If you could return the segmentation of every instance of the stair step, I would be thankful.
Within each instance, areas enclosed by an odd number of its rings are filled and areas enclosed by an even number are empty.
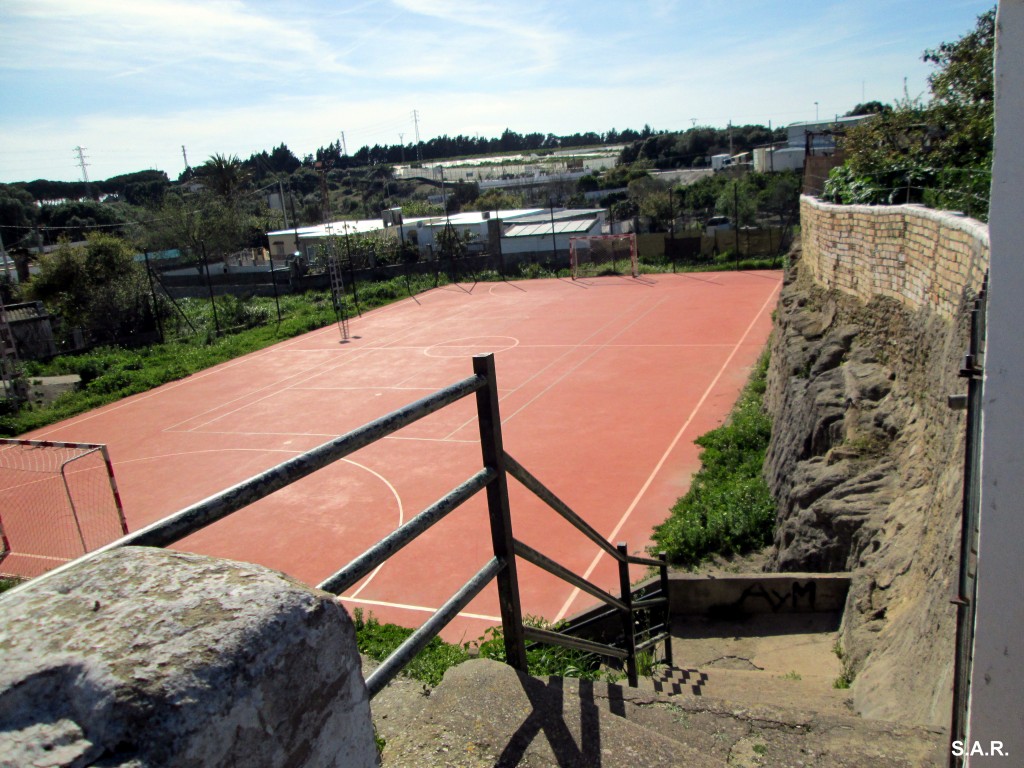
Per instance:
[[[600,765],[606,768],[656,768],[685,765],[695,768],[731,768],[738,765],[843,766],[847,768],[910,767],[940,765],[948,748],[943,729],[887,723],[776,705],[775,701],[744,703],[707,696],[666,696],[651,689],[645,691],[612,684],[557,678],[532,678],[494,661],[475,660],[450,669],[441,685],[433,690],[401,677],[389,686],[373,702],[374,721],[384,742],[383,768],[419,768],[426,765],[483,766],[569,766]],[[772,677],[755,670],[683,670],[686,681],[708,675],[701,689],[723,682]],[[682,680],[684,675],[673,672],[672,678]],[[801,682],[775,679],[776,683]]]
[[[854,711],[851,690],[834,688],[834,678],[820,675],[776,675],[760,670],[717,668],[674,668],[660,669],[651,678],[641,678],[639,687],[670,699],[677,697],[705,697],[754,704],[768,703],[829,714],[848,715]]]

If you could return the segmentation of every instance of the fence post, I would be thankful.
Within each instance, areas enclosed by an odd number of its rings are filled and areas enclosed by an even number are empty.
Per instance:
[[[671,628],[671,610],[669,590],[668,567],[667,552],[659,552],[657,556],[661,563],[660,570],[660,584],[662,595],[666,599],[664,614],[664,626],[668,636],[665,641],[665,647],[664,658],[665,662],[669,667],[673,666],[673,662]]]
[[[617,548],[619,555],[618,563],[621,598],[625,606],[622,618],[625,648],[628,653],[626,661],[629,686],[638,687],[638,676],[632,602],[632,593],[629,576],[628,552],[627,543],[619,542]]]
[[[497,576],[498,593],[507,662],[514,668],[523,672],[528,670],[510,512],[495,370],[493,353],[473,357],[473,368],[476,375],[486,378],[488,385],[476,392],[479,431],[484,465],[496,469],[497,475],[486,487],[493,552],[505,565]]]

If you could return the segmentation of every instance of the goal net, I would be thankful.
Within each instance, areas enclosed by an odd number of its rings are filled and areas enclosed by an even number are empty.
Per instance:
[[[639,275],[636,234],[611,235],[576,237],[570,238],[570,262],[573,280],[580,277],[610,274],[629,274],[634,278]]]
[[[7,439],[0,439],[0,575],[31,578],[111,542],[128,532],[108,455],[103,445]]]

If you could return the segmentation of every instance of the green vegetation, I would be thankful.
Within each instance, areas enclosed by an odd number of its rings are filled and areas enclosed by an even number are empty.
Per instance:
[[[21,583],[20,579],[0,577],[0,593],[5,592]]]
[[[618,675],[602,669],[600,658],[592,654],[577,650],[553,645],[537,644],[527,647],[527,658],[529,674],[536,676],[549,676],[572,677],[588,680],[609,679],[617,679]],[[487,629],[484,637],[478,640],[479,657],[505,662],[506,658],[503,634],[499,627]],[[553,625],[538,617],[524,616],[523,621],[524,625],[557,631],[564,627],[564,622]]]
[[[837,639],[832,648],[833,652],[842,664],[842,672],[833,682],[833,688],[845,690],[850,688],[855,677],[855,673],[852,667],[852,662],[844,651],[841,640]]]
[[[696,443],[702,447],[702,467],[694,477],[689,492],[675,503],[667,520],[655,528],[651,552],[666,551],[671,563],[691,567],[716,554],[740,554],[764,547],[771,539],[775,517],[775,505],[761,472],[771,431],[771,422],[762,405],[768,362],[766,353],[759,362],[727,423],[697,439]]]
[[[994,129],[993,59],[995,30],[995,8],[979,16],[973,29],[958,40],[924,52],[923,59],[937,68],[929,77],[931,101],[906,96],[892,108],[877,104],[876,117],[849,130],[841,143],[848,157],[844,165],[832,170],[822,197],[835,202],[876,204],[921,203],[932,207],[962,211],[987,221]]]
[[[428,644],[409,664],[404,671],[407,675],[432,686],[439,684],[446,670],[469,659],[470,655],[466,647],[447,643],[435,636]],[[382,624],[371,615],[365,619],[360,609],[355,609],[353,615],[359,652],[376,661],[382,661],[412,634],[414,630],[391,624]]]
[[[506,660],[503,635],[500,628],[491,628],[475,642],[458,645],[447,643],[435,637],[413,660],[404,670],[404,674],[432,686],[439,684],[446,670],[475,656],[503,662]],[[536,676],[575,677],[590,680],[602,679],[613,680],[618,679],[618,674],[603,668],[598,657],[584,652],[557,646],[539,644],[527,649],[529,674]],[[374,616],[365,617],[360,608],[353,611],[359,652],[380,662],[396,649],[414,630],[392,624],[381,624]],[[540,618],[527,616],[524,625],[557,630],[561,625],[552,625]]]

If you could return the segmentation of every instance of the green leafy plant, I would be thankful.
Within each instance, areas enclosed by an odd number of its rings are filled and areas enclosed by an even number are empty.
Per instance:
[[[538,644],[527,648],[527,658],[529,674],[536,676],[551,676],[572,677],[589,680],[601,679],[604,675],[601,668],[600,659],[592,654],[577,650],[553,645]],[[503,633],[500,627],[494,627],[487,630],[484,636],[478,640],[478,656],[504,662],[506,658]],[[554,625],[538,617],[526,615],[523,619],[526,626],[557,631],[565,626],[565,621]]]
[[[775,518],[775,504],[761,473],[771,431],[771,422],[762,405],[768,359],[766,354],[760,361],[726,424],[698,438],[695,442],[704,449],[701,455],[702,466],[693,479],[689,492],[675,503],[668,519],[654,529],[652,552],[665,551],[673,563],[691,567],[714,554],[740,554],[760,548],[770,542]]]
[[[468,660],[470,656],[465,647],[444,642],[435,636],[412,660],[405,668],[404,673],[431,686],[438,685],[447,669]],[[388,623],[382,624],[373,616],[364,617],[363,612],[357,608],[353,613],[359,652],[372,659],[381,661],[388,657],[396,648],[412,634],[415,630]]]
[[[833,682],[833,688],[838,689],[849,689],[855,677],[855,673],[852,667],[852,662],[844,651],[841,640],[837,639],[834,644],[832,650],[842,664],[842,672]]]

